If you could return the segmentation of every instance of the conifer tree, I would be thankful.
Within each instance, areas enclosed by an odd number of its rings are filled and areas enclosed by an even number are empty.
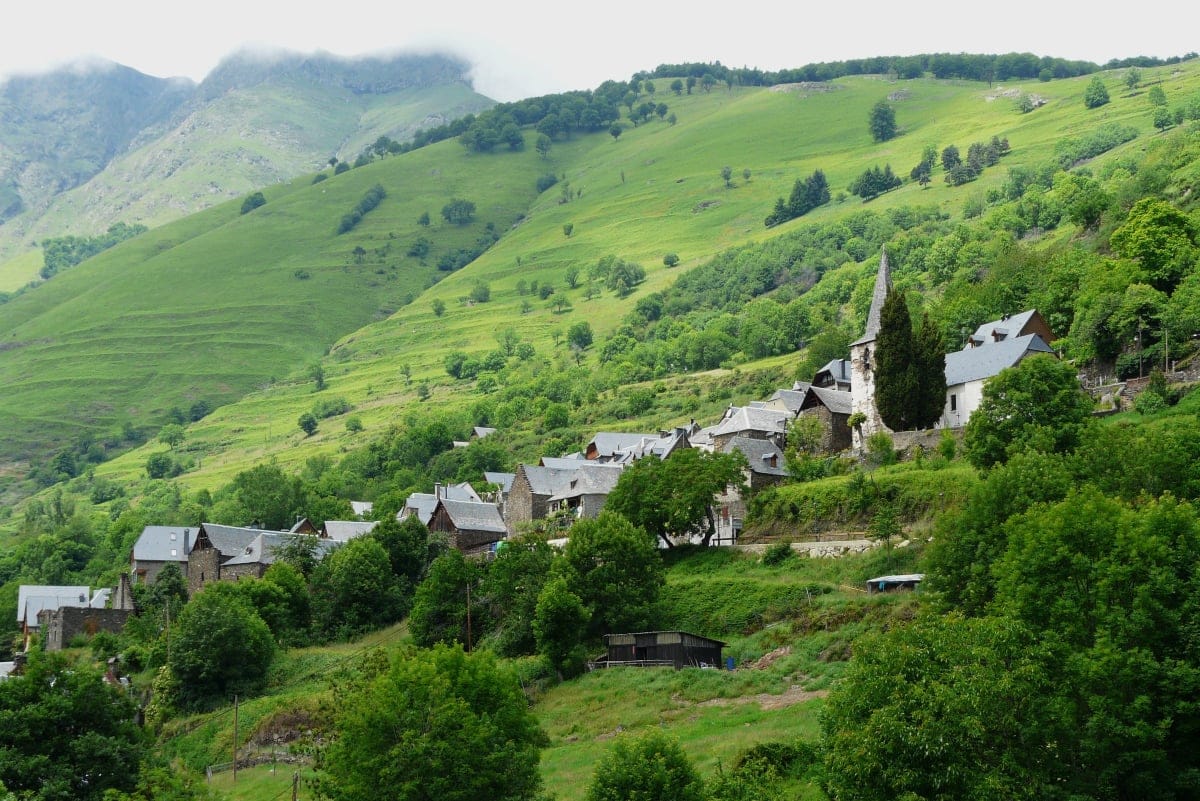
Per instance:
[[[875,403],[881,419],[892,430],[911,430],[915,424],[919,402],[918,372],[911,321],[903,293],[893,289],[888,292],[880,313],[880,327],[875,346]]]
[[[932,427],[942,416],[946,404],[945,352],[944,341],[940,330],[926,312],[917,333],[915,350],[919,399],[919,406],[915,423],[917,428],[924,429]]]

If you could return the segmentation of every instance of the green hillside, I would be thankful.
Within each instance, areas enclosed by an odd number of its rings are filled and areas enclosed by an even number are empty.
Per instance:
[[[656,121],[626,130],[617,141],[604,134],[556,142],[545,165],[531,153],[474,155],[452,142],[362,169],[364,185],[412,160],[435,159],[439,168],[519,170],[516,186],[549,169],[583,194],[563,204],[561,183],[529,202],[521,222],[471,266],[448,277],[395,315],[363,327],[334,345],[323,363],[333,391],[348,398],[370,431],[402,419],[416,398],[417,383],[428,382],[437,404],[469,402],[474,396],[447,376],[442,363],[449,349],[480,353],[494,348],[496,329],[511,326],[546,358],[568,354],[564,344],[555,345],[552,334],[584,319],[602,336],[647,292],[667,289],[679,275],[729,247],[779,237],[813,224],[906,206],[934,206],[957,220],[964,204],[1004,185],[1010,169],[1041,164],[1053,156],[1056,141],[1093,130],[1098,123],[1125,122],[1142,133],[1138,139],[1103,156],[1110,160],[1130,148],[1141,151],[1156,134],[1144,95],[1117,92],[1118,73],[1109,76],[1114,102],[1094,112],[1083,108],[1084,79],[989,88],[978,83],[919,80],[894,83],[868,78],[842,79],[826,92],[738,88],[676,98],[658,90],[679,118],[675,126]],[[192,426],[189,435],[202,464],[183,479],[194,486],[216,486],[265,457],[298,466],[312,453],[343,447],[342,434],[327,426],[314,437],[301,439],[294,420],[312,404],[311,385],[300,380],[256,393]],[[993,136],[1007,137],[1013,149],[1004,162],[965,187],[950,187],[938,178],[926,189],[912,182],[865,205],[849,195],[784,226],[766,230],[761,223],[777,196],[786,196],[795,180],[820,167],[836,193],[866,167],[886,162],[905,174],[927,144],[966,146]],[[635,260],[647,268],[647,282],[628,300],[606,291],[587,301],[584,285],[568,290],[563,277],[571,264],[585,271],[606,253]],[[872,143],[864,121],[872,104],[894,93],[901,136],[884,144]],[[1200,89],[1200,72],[1194,63],[1148,73],[1147,80],[1160,80],[1175,103]],[[518,282],[550,282],[571,301],[572,310],[556,314],[543,299],[518,294]],[[136,452],[103,467],[100,472],[130,478],[138,476],[147,453]],[[387,204],[363,223],[363,233],[378,238],[408,222],[386,218]],[[1019,114],[1007,90],[1037,92],[1048,102],[1032,114]],[[476,281],[489,283],[492,301],[481,305],[463,302]],[[487,184],[478,180],[458,190],[478,201]],[[672,271],[661,264],[665,253],[677,252],[682,265]],[[719,172],[726,163],[734,168],[733,188],[725,188]],[[435,298],[447,304],[443,317],[431,311]],[[411,365],[412,383],[400,376],[400,364]],[[575,226],[569,238],[562,233],[567,222]]]

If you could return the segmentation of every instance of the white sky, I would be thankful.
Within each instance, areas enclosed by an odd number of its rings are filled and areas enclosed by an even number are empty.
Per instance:
[[[700,61],[772,69],[858,57],[936,52],[998,53],[1015,51],[1098,62],[1137,55],[1166,57],[1200,49],[1200,12],[1186,0],[1143,0],[1114,14],[1078,0],[1015,0],[986,4],[927,0],[805,3],[801,0],[761,0],[744,5],[712,0],[603,0],[589,4],[539,0],[419,0],[341,4],[295,0],[208,0],[186,4],[161,0],[10,0],[0,21],[0,76],[40,71],[91,56],[111,60],[160,77],[183,75],[199,81],[227,54],[246,47],[330,52],[348,56],[411,49],[452,51],[476,64],[475,89],[500,101],[596,85],[665,63]]]

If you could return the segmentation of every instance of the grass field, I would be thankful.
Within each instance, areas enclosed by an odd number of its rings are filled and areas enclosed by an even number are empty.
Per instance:
[[[242,219],[232,203],[139,237],[0,308],[0,326],[17,346],[0,353],[0,377],[9,389],[0,406],[8,425],[0,449],[8,458],[91,432],[112,432],[127,419],[154,426],[168,407],[198,399],[231,403],[188,430],[202,458],[185,483],[213,488],[243,468],[270,458],[297,465],[311,454],[335,452],[352,441],[333,420],[310,439],[302,437],[294,421],[313,401],[303,370],[319,358],[333,392],[348,398],[369,432],[401,420],[416,403],[416,383],[429,384],[432,405],[462,405],[474,398],[470,385],[453,383],[441,366],[447,350],[489,351],[498,328],[511,326],[549,362],[569,355],[550,335],[584,319],[603,337],[643,293],[668,287],[678,274],[728,247],[777,235],[808,222],[907,205],[934,205],[955,216],[964,202],[1002,184],[1008,171],[995,167],[967,187],[905,185],[865,206],[853,198],[836,201],[795,222],[767,230],[761,220],[795,180],[820,167],[836,193],[866,167],[886,163],[905,175],[926,144],[959,146],[1003,135],[1013,146],[1004,166],[1038,164],[1052,156],[1055,141],[1107,121],[1127,122],[1142,131],[1139,138],[1105,156],[1110,159],[1156,135],[1144,92],[1128,93],[1116,71],[1104,74],[1114,101],[1098,110],[1085,110],[1081,99],[1086,79],[996,87],[975,83],[847,78],[818,93],[739,88],[677,97],[661,91],[679,123],[655,121],[628,130],[616,141],[606,134],[580,135],[555,143],[546,161],[533,152],[473,154],[451,141],[363,168],[312,187],[301,181],[268,190],[269,205]],[[375,249],[427,234],[442,248],[472,242],[490,220],[504,236],[478,260],[425,290],[436,270],[401,257],[397,267],[353,264],[353,246]],[[568,266],[587,267],[607,253],[641,262],[648,281],[627,300],[606,292],[591,300],[563,285]],[[425,209],[436,219],[442,202],[457,194],[478,203],[478,221],[462,231],[441,224],[420,232],[414,220]],[[1200,89],[1200,66],[1191,63],[1144,71],[1145,86],[1161,81],[1172,103]],[[389,188],[389,198],[349,235],[334,237],[331,226],[376,181]],[[871,142],[865,122],[871,104],[893,95],[901,135],[883,145]],[[516,290],[518,281],[552,283],[573,305],[561,315]],[[129,479],[139,475],[153,444],[98,468],[98,474]],[[1018,114],[1008,90],[1037,92],[1048,102],[1032,114]],[[560,184],[537,196],[532,181],[546,171],[560,176]],[[482,280],[492,289],[488,304],[467,301],[471,287]],[[660,262],[666,251],[678,253],[683,264],[671,271]],[[733,167],[733,186],[725,188],[719,170]],[[399,365],[411,366],[413,384],[402,379]],[[442,317],[431,310],[435,298],[447,304]]]

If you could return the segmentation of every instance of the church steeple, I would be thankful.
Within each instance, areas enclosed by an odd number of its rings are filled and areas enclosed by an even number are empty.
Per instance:
[[[861,449],[870,435],[880,431],[888,431],[879,414],[874,402],[875,386],[873,366],[873,347],[880,330],[882,309],[891,287],[890,270],[886,250],[882,250],[871,303],[863,336],[851,344],[851,412],[861,416],[861,421],[852,431],[854,447]]]
[[[891,288],[890,269],[885,247],[881,252],[881,258],[873,291],[871,305],[868,313],[865,331],[862,337],[851,344],[852,346],[873,342],[878,336],[880,325],[882,307]]]

